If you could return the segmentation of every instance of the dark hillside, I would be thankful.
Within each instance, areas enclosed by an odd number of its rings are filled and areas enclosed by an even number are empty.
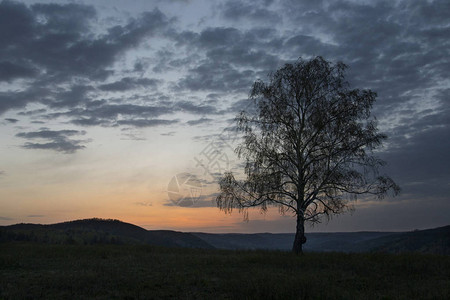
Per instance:
[[[253,250],[257,249],[276,250],[289,250],[292,246],[292,242],[295,235],[290,233],[282,234],[261,233],[257,234],[220,234],[198,233],[191,233],[194,235],[204,240],[208,243],[219,249],[224,249],[233,250],[242,249]]]
[[[213,248],[211,245],[199,238],[188,233],[177,232],[173,231],[150,231],[135,225],[123,222],[118,220],[93,218],[91,219],[78,220],[48,225],[32,224],[19,224],[0,227],[0,241],[29,241],[41,243],[58,244],[144,244],[171,247]]]
[[[424,230],[418,230],[410,232],[399,233],[383,237],[369,241],[364,247],[370,251],[396,253],[414,252],[438,254],[445,255],[450,255],[450,225],[448,226]]]
[[[418,230],[410,232],[366,232],[306,233],[307,242],[304,246],[304,250],[310,252],[387,252],[391,253],[416,252],[448,255],[450,252],[450,226],[446,226],[438,228],[425,230]],[[272,234],[268,233],[254,234],[220,234],[194,233],[192,234],[202,239],[216,248],[233,250],[246,249],[257,249],[278,250],[291,251],[294,235],[289,233],[283,234]]]

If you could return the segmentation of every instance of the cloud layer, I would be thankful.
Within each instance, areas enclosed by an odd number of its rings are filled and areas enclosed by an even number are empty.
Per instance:
[[[45,142],[27,142],[21,146],[27,149],[37,149],[54,150],[59,152],[68,153],[73,153],[86,147],[81,144],[89,141],[85,140],[74,140],[69,137],[80,135],[84,135],[87,133],[84,131],[70,130],[62,130],[56,131],[43,129],[39,131],[26,132],[22,132],[15,135],[18,137],[33,140],[42,140]]]

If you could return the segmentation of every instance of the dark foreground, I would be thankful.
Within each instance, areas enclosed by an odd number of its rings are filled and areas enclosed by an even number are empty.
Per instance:
[[[140,245],[52,245],[25,243],[0,243],[0,299],[83,299],[87,298],[104,299],[302,299],[450,299],[450,256],[415,254],[369,254],[311,253],[296,258],[292,253],[261,251],[238,251],[168,248]]]

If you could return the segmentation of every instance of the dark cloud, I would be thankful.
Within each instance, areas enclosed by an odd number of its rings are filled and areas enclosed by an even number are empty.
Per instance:
[[[138,127],[152,127],[164,125],[169,125],[174,124],[180,122],[177,120],[173,120],[153,119],[130,119],[128,120],[121,120],[117,121],[118,126],[119,125],[126,125]]]
[[[9,221],[14,220],[12,218],[0,216],[0,220],[5,221]]]
[[[193,102],[187,101],[178,101],[174,103],[174,107],[175,111],[181,110],[182,111],[191,113],[196,114],[214,114],[218,113],[216,106],[199,104]]]
[[[48,119],[53,119],[61,117],[69,118],[72,124],[83,126],[114,126],[127,125],[139,127],[150,127],[160,125],[169,125],[179,122],[176,120],[160,120],[155,118],[165,115],[170,115],[179,112],[184,112],[192,114],[199,114],[203,115],[216,114],[220,113],[215,106],[186,100],[174,101],[167,101],[151,100],[157,104],[153,105],[119,104],[109,104],[110,101],[93,101],[84,103],[84,107],[73,108],[66,111],[50,113],[42,116]]]
[[[230,93],[247,93],[254,81],[280,65],[280,58],[277,54],[269,52],[273,50],[272,44],[276,36],[276,30],[258,27],[245,30],[232,27],[211,27],[203,30],[199,33],[185,31],[173,36],[178,44],[205,54],[205,58],[197,59],[194,64],[188,58],[189,63],[184,65],[189,66],[187,75],[176,84],[177,90],[224,92]]]
[[[133,19],[127,24],[123,26],[118,25],[108,29],[106,34],[92,38],[88,36],[83,35],[81,31],[71,34],[64,30],[62,36],[56,36],[45,31],[45,36],[38,41],[43,47],[42,52],[35,55],[37,63],[41,63],[55,73],[68,73],[72,75],[78,74],[92,78],[105,78],[110,72],[107,68],[115,61],[116,56],[137,45],[144,37],[152,34],[157,30],[166,25],[166,19],[160,11],[156,10],[152,12],[146,12],[138,19]],[[74,7],[67,7],[61,6],[61,17],[64,17],[63,12],[73,14]],[[80,11],[85,11],[86,7],[80,7]],[[56,26],[56,30],[61,30],[59,26]],[[88,16],[85,16],[85,23]]]
[[[232,103],[230,107],[227,110],[235,115],[243,111],[245,111],[249,113],[254,113],[256,110],[255,103],[251,99],[245,98],[236,101]]]
[[[33,68],[12,63],[8,61],[2,61],[4,62],[0,62],[0,81],[10,81],[17,78],[22,78],[33,77],[36,73],[37,75],[37,71]]]
[[[65,112],[57,113],[52,113],[46,116],[49,118],[54,118],[63,116],[71,118],[71,123],[78,125],[89,126],[95,126],[99,125],[104,126],[116,126],[120,123],[119,119],[124,117],[128,119],[137,118],[141,118],[152,119],[159,116],[173,112],[173,108],[162,105],[160,106],[148,106],[129,104],[99,104],[101,105],[89,107],[73,109]],[[128,120],[123,120],[122,124],[126,124]]]
[[[18,115],[27,116],[39,114],[42,114],[48,111],[45,109],[34,109],[36,110],[25,111],[19,112]]]
[[[213,119],[207,118],[199,118],[201,119],[187,121],[187,124],[192,126],[202,124],[209,123],[213,121]]]
[[[120,139],[123,140],[130,140],[139,141],[143,141],[147,140],[147,139],[143,137],[136,133],[130,132],[126,132],[128,133],[122,133],[122,137],[123,135],[124,137]]]
[[[183,65],[187,63],[188,62],[182,59],[176,58],[175,59],[175,54],[174,52],[167,49],[161,49],[163,50],[158,50],[156,54],[156,59],[154,59],[154,64],[152,68],[152,71],[156,73],[163,73],[178,67],[182,67]]]
[[[207,52],[207,57],[213,61],[218,61],[222,60],[240,67],[256,67],[264,69],[270,69],[276,66],[278,62],[278,58],[274,55],[266,53],[266,50],[249,49],[240,45],[236,45],[233,47],[221,48],[213,49]]]
[[[93,7],[74,4],[67,4],[63,5],[55,4],[39,4],[39,3],[31,6],[32,11],[38,19],[39,25],[49,31],[55,31],[56,29],[60,32],[79,32],[89,30],[89,21],[96,17],[96,12]]]
[[[16,123],[20,120],[17,119],[11,118],[5,118],[5,122],[6,121],[9,123]]]
[[[86,126],[112,126],[111,121],[93,117],[87,118],[82,117],[80,118],[76,118],[71,120],[70,122],[75,125]]]
[[[142,60],[137,60],[134,65],[134,67],[133,71],[136,72],[142,72],[146,69],[146,65],[145,62],[141,61]]]
[[[83,141],[73,140],[63,139],[59,139],[57,140],[52,142],[44,143],[33,143],[29,142],[25,143],[22,147],[26,149],[31,149],[52,150],[67,153],[67,154],[76,152],[78,150],[83,149],[86,147],[83,145],[78,145]]]
[[[104,91],[125,91],[138,88],[145,87],[154,87],[158,86],[162,81],[161,80],[145,78],[135,78],[125,77],[118,81],[117,81],[107,84],[100,85],[99,88]]]
[[[282,44],[285,49],[290,49],[294,53],[306,53],[310,55],[318,54],[322,55],[326,57],[330,56],[330,54],[335,54],[335,52],[338,52],[338,46],[327,43],[322,42],[316,37],[302,34],[298,34],[293,36],[287,37]]]
[[[214,27],[212,28],[208,28],[202,31],[198,37],[198,42],[201,47],[205,48],[228,47],[234,45],[238,41],[242,40],[243,37],[241,31],[235,28],[231,27]]]
[[[16,134],[16,136],[24,138],[32,139],[37,138],[50,139],[57,138],[62,136],[66,136],[83,135],[87,132],[83,131],[71,130],[61,130],[57,131],[47,130],[40,130],[42,131],[30,132],[25,132]]]
[[[53,97],[47,99],[42,101],[48,104],[52,107],[56,108],[67,107],[73,107],[83,103],[86,103],[90,101],[88,94],[95,89],[91,86],[87,85],[72,85],[69,89],[64,91],[53,93]]]
[[[23,132],[16,134],[17,137],[34,140],[38,139],[46,141],[46,142],[37,143],[33,142],[27,142],[21,147],[28,149],[37,149],[52,150],[65,153],[73,153],[80,149],[84,149],[86,147],[81,144],[89,141],[85,140],[78,140],[70,139],[69,137],[81,135],[85,135],[87,133],[84,131],[72,130],[62,130],[56,131],[45,129],[41,129],[40,131],[28,132]]]
[[[213,60],[205,60],[198,66],[190,70],[188,75],[177,83],[177,90],[187,89],[193,91],[215,91],[228,92],[232,91],[235,92],[248,90],[256,76],[253,70],[247,70],[241,71],[224,62],[217,62]]]
[[[0,114],[10,109],[23,107],[32,99],[36,100],[39,99],[44,99],[50,95],[50,91],[43,87],[30,87],[23,90],[15,91],[8,91],[6,92],[0,91]]]
[[[434,7],[441,7],[445,9],[444,1],[435,1],[431,2],[423,1],[412,3],[408,1],[393,2],[376,1],[364,3],[343,1],[323,2],[312,4],[305,1],[289,1],[285,3],[286,9],[290,8],[293,13],[286,16],[295,24],[303,26],[303,34],[289,38],[284,45],[283,52],[299,55],[322,55],[329,58],[342,60],[351,66],[349,73],[352,83],[358,86],[372,88],[378,92],[380,96],[379,104],[390,106],[396,103],[405,101],[404,92],[419,92],[436,84],[446,77],[445,72],[449,65],[449,41],[441,38],[448,33],[449,21],[443,21],[435,22],[435,18],[430,17],[429,11],[435,11]],[[447,14],[442,12],[438,15]],[[442,20],[441,16],[436,19]]]
[[[26,217],[31,218],[41,218],[45,217],[45,215],[31,214],[33,215],[29,215]]]
[[[1,92],[0,97],[0,113],[12,108],[22,107],[29,102],[40,102],[57,107],[78,105],[83,100],[91,87],[78,84],[72,85],[72,79],[81,78],[88,80],[103,80],[113,72],[112,65],[124,52],[139,45],[144,38],[154,35],[164,29],[169,23],[166,17],[158,10],[142,13],[139,17],[131,19],[124,25],[116,25],[99,34],[96,24],[96,10],[91,6],[76,4],[37,4],[29,6],[16,2],[4,1],[0,3],[0,58],[0,80],[9,81],[20,78],[32,79],[27,87],[18,92]],[[133,84],[152,84],[154,83],[136,80]],[[64,84],[65,91],[59,92],[58,84]]]
[[[283,20],[280,15],[273,11],[269,10],[266,7],[273,1],[263,1],[261,6],[257,5],[254,1],[250,2],[240,1],[228,1],[219,8],[224,18],[234,21],[245,20],[260,21],[265,23],[270,22],[279,22]]]
[[[159,135],[166,136],[174,136],[176,132],[172,131],[170,132],[162,133]]]
[[[447,119],[447,125],[435,125],[429,128],[425,127],[420,131],[406,138],[403,136],[397,137],[394,141],[399,143],[382,154],[383,158],[389,162],[388,171],[394,176],[398,178],[405,184],[413,182],[424,187],[420,193],[424,195],[431,195],[444,192],[449,192],[450,175],[448,171],[450,168],[450,140],[442,137],[449,136],[450,130],[450,124]],[[408,188],[404,188],[405,193],[409,192]],[[419,192],[420,191],[416,191],[416,196]]]

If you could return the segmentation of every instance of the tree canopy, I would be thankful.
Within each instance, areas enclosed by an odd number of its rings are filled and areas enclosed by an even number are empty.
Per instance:
[[[376,119],[370,112],[377,96],[372,90],[351,89],[345,78],[346,65],[340,62],[334,63],[327,61],[321,57],[316,57],[309,60],[300,59],[292,64],[287,64],[270,75],[267,83],[260,80],[254,83],[249,98],[256,106],[256,113],[241,112],[237,117],[237,128],[243,135],[242,143],[235,149],[238,156],[245,161],[244,173],[246,178],[241,180],[231,172],[226,173],[220,180],[220,194],[216,199],[218,207],[226,212],[230,212],[235,208],[246,214],[249,207],[259,207],[264,211],[270,206],[277,206],[282,214],[291,212],[298,218],[293,250],[296,254],[302,252],[302,245],[306,240],[304,233],[304,221],[320,222],[323,216],[328,218],[352,208],[350,200],[356,199],[361,195],[371,195],[382,198],[390,192],[395,196],[401,189],[389,176],[380,173],[380,168],[386,163],[374,155],[374,150],[380,147],[387,136],[378,131]]]

